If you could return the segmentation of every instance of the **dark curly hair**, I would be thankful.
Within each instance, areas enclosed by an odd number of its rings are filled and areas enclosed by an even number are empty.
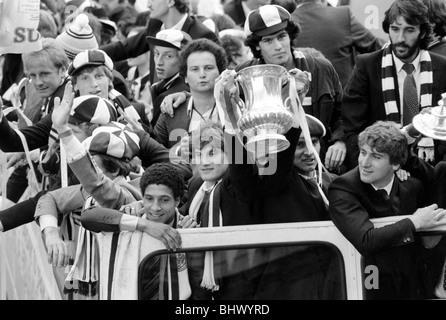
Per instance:
[[[186,77],[188,68],[187,63],[188,58],[192,53],[199,52],[209,52],[214,55],[219,73],[221,73],[226,69],[228,65],[228,61],[226,53],[224,49],[211,40],[203,38],[192,41],[184,50],[181,54],[180,59],[181,63],[180,74],[181,76]]]
[[[258,46],[263,37],[258,36],[258,35],[253,34],[249,36],[246,38],[245,43],[246,46],[250,47],[254,57],[258,59],[262,58],[261,51],[257,49]],[[294,44],[298,34],[299,34],[301,29],[298,23],[295,22],[290,20],[287,26],[284,30],[288,33],[290,40],[290,45],[293,46],[293,43]]]
[[[388,35],[390,26],[398,17],[402,16],[406,22],[412,25],[419,25],[421,34],[425,35],[420,41],[420,49],[427,49],[429,44],[433,28],[429,20],[428,15],[428,9],[424,3],[420,0],[398,0],[393,2],[389,9],[385,13],[385,17],[382,24],[383,29]]]
[[[140,183],[141,193],[144,195],[146,188],[150,185],[154,184],[159,185],[163,185],[171,189],[175,198],[175,199],[183,197],[184,191],[186,188],[184,177],[180,171],[176,169],[174,165],[170,163],[156,163],[147,168],[143,174],[141,178]]]

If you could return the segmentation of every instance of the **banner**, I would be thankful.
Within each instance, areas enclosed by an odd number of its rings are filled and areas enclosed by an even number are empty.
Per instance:
[[[24,53],[34,51],[42,50],[41,35],[37,30],[39,23],[40,0],[0,0],[0,54],[11,53]]]

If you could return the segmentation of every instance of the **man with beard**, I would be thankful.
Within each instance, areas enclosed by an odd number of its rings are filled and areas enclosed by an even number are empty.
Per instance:
[[[390,44],[381,50],[359,56],[355,67],[346,86],[342,105],[345,136],[347,147],[347,156],[346,163],[349,169],[354,168],[358,163],[358,134],[373,123],[379,120],[395,121],[403,126],[410,124],[414,115],[418,114],[422,108],[435,106],[441,98],[441,94],[446,91],[446,75],[443,71],[446,66],[446,58],[426,51],[432,31],[432,27],[428,21],[427,8],[420,0],[396,0],[386,12],[383,24],[384,31],[389,34]],[[445,152],[436,141],[435,160],[440,160]],[[410,105],[409,100],[415,101],[411,109]],[[414,98],[409,99],[411,92]],[[405,81],[408,74],[407,83],[406,87]],[[413,90],[409,90],[411,84]]]

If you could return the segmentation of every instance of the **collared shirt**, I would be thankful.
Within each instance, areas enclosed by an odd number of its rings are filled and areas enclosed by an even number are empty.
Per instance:
[[[187,114],[191,119],[189,126],[189,131],[187,132],[192,132],[200,127],[200,123],[204,121],[209,120],[215,123],[219,123],[219,119],[218,112],[214,103],[214,107],[205,112],[206,113],[201,114],[194,108],[193,99],[192,97],[191,97],[188,104],[187,110]]]
[[[168,29],[174,29],[179,30],[181,31],[188,17],[188,14],[184,14],[183,16],[177,24],[170,28]],[[167,29],[164,24],[161,26],[161,30],[163,30]]]
[[[384,189],[387,193],[387,195],[390,195],[392,188],[395,177],[395,175],[393,175],[391,180],[389,184],[383,188],[378,188],[376,187],[372,184],[371,184],[374,189],[376,190],[380,189]]]
[[[403,99],[403,94],[404,82],[407,74],[406,73],[402,68],[405,63],[396,57],[394,53],[392,53],[394,60],[396,71],[397,71],[398,83],[399,92],[401,105],[402,105]],[[412,62],[413,65],[415,69],[414,68],[413,76],[415,80],[416,83],[418,99],[420,99],[421,84],[420,77],[420,62],[421,56],[419,53],[418,55]],[[401,110],[401,115],[402,117],[403,110]]]

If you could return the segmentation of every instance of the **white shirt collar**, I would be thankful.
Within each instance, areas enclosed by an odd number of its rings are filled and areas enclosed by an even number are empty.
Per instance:
[[[372,184],[371,184],[374,189],[376,190],[380,189],[384,189],[387,193],[389,195],[390,195],[392,188],[395,177],[395,175],[392,175],[392,178],[389,184],[383,188],[378,188],[376,187]]]
[[[177,24],[170,28],[168,29],[174,29],[179,30],[181,31],[187,19],[188,15],[186,14],[183,15],[183,16]],[[165,30],[166,28],[164,24],[161,26],[161,30]]]
[[[400,59],[396,57],[394,53],[392,51],[393,59],[394,57],[395,67],[398,74],[402,69],[402,68],[405,63],[400,60]],[[414,68],[414,73],[416,73],[418,69],[419,71],[420,65],[420,61],[421,57],[420,52],[415,59],[411,62],[413,65],[415,69]]]

